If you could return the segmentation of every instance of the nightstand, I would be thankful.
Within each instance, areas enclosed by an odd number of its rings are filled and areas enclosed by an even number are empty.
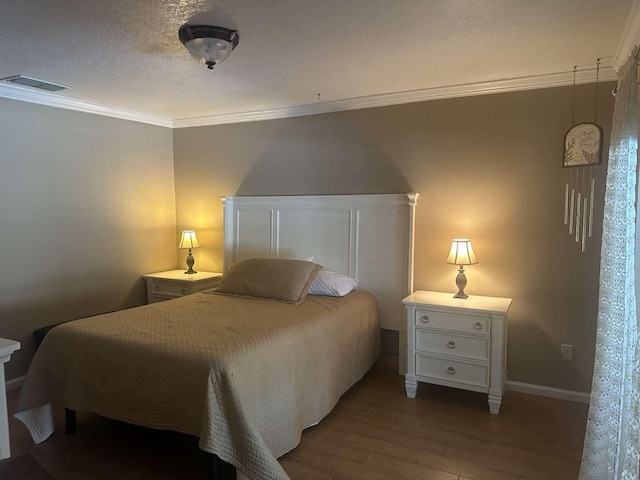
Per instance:
[[[488,393],[489,410],[493,414],[498,414],[506,380],[507,313],[512,302],[510,298],[471,296],[467,299],[457,299],[450,293],[417,291],[403,300],[407,314],[404,327],[407,338],[407,372],[405,376],[405,389],[408,397],[415,399],[418,381],[463,389]]]
[[[172,299],[199,292],[217,286],[222,276],[222,273],[205,272],[201,271],[194,274],[185,274],[185,270],[173,270],[149,274],[143,276],[147,284],[147,300],[149,304]]]
[[[0,460],[5,459],[10,457],[10,443],[8,417],[4,369],[4,364],[9,361],[12,354],[21,347],[20,342],[4,338],[0,338]]]

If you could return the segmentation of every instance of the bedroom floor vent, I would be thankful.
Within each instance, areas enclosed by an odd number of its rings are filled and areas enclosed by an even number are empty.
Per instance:
[[[14,84],[36,88],[50,92],[54,92],[69,89],[70,87],[49,82],[21,75],[15,75],[10,77],[0,78],[0,81],[5,81]]]

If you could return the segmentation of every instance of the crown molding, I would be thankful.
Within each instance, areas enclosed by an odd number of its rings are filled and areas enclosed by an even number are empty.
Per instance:
[[[172,127],[172,120],[168,118],[140,113],[116,108],[92,103],[50,93],[35,91],[26,87],[22,87],[8,84],[0,84],[0,97],[64,109],[128,120],[148,124],[166,127]]]
[[[555,87],[571,85],[573,81],[573,70],[563,72],[441,87],[360,97],[348,99],[273,109],[237,113],[173,119],[124,110],[74,99],[49,93],[33,91],[25,87],[0,84],[0,97],[88,113],[106,116],[170,128],[180,128],[237,123],[285,118],[395,105],[434,100]],[[595,68],[587,68],[576,71],[576,83],[581,84],[595,82]],[[616,80],[616,74],[610,63],[601,62],[599,81]]]
[[[370,108],[434,100],[536,89],[573,85],[573,70],[564,72],[458,85],[439,87],[403,92],[368,96],[342,100],[258,111],[177,119],[173,120],[173,128],[183,128],[266,120]],[[595,83],[595,67],[576,71],[576,84]],[[610,63],[601,62],[599,81],[605,81],[616,80],[616,75]]]
[[[640,0],[634,0],[633,4],[622,35],[618,44],[612,65],[616,72],[624,64],[632,53],[634,47],[640,44]]]

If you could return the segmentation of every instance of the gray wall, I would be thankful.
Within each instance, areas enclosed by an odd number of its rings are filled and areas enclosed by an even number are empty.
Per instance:
[[[412,104],[279,120],[174,130],[9,100],[0,98],[0,288],[0,336],[20,340],[24,345],[7,366],[8,380],[25,374],[34,350],[30,332],[39,326],[141,304],[146,300],[141,274],[183,266],[185,253],[176,249],[177,232],[194,227],[203,247],[195,251],[197,269],[219,271],[222,267],[222,214],[219,195],[395,193],[413,191],[422,193],[417,207],[415,288],[455,292],[455,267],[444,263],[452,237],[470,236],[481,263],[467,268],[469,294],[507,296],[514,298],[509,324],[509,376],[511,380],[588,392],[593,361],[597,304],[600,238],[606,164],[591,169],[597,184],[594,238],[589,241],[587,253],[581,254],[562,224],[564,175],[561,165],[562,141],[571,119],[571,88],[555,88]],[[594,85],[578,86],[576,121],[592,120]],[[605,129],[605,153],[613,104],[610,84],[600,85],[599,121]],[[575,361],[567,362],[560,359],[560,343],[574,344]]]
[[[470,237],[481,263],[467,268],[469,294],[513,297],[513,304],[509,320],[508,363],[510,380],[586,392],[590,389],[596,323],[601,225],[606,165],[591,168],[597,184],[594,236],[582,254],[563,226],[564,170],[561,165],[563,139],[571,119],[571,88],[547,89],[446,100],[262,122],[180,129],[174,130],[174,147],[177,229],[196,228],[202,247],[195,252],[198,268],[219,272],[222,267],[222,214],[219,195],[338,194],[420,192],[416,223],[415,289],[455,292],[455,266],[444,263],[453,237]],[[578,86],[576,121],[592,121],[595,86]],[[600,84],[599,119],[608,140],[613,106],[612,84]],[[560,343],[574,344],[574,362],[560,359]]]
[[[142,304],[146,301],[143,273],[176,268],[175,202],[173,170],[172,133],[170,129],[10,100],[0,98],[0,256],[2,272],[0,276],[0,336],[19,340],[23,345],[6,366],[6,377],[10,379],[25,375],[34,351],[31,332],[40,326]]]

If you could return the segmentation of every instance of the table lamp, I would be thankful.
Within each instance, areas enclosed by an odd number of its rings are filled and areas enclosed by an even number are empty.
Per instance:
[[[195,260],[192,254],[192,249],[201,247],[197,239],[196,234],[194,230],[186,230],[182,232],[182,234],[179,246],[180,249],[188,249],[188,254],[186,260],[188,270],[183,273],[188,274],[193,274],[197,273],[193,268]]]
[[[458,265],[459,267],[458,273],[456,279],[456,285],[458,288],[458,293],[454,295],[454,298],[468,299],[468,295],[463,291],[467,284],[467,280],[465,275],[463,266],[466,265],[477,264],[478,260],[473,250],[469,239],[453,239],[453,240],[450,252],[446,262],[450,264]]]

